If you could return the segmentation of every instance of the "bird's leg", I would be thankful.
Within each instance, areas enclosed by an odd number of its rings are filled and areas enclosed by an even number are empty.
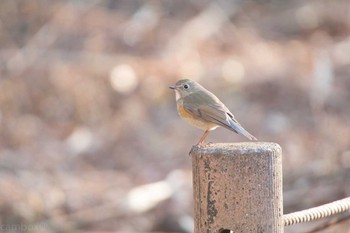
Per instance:
[[[203,135],[200,139],[198,143],[197,142],[196,146],[201,145],[202,145],[204,141],[208,135],[210,131],[208,130],[206,130]]]

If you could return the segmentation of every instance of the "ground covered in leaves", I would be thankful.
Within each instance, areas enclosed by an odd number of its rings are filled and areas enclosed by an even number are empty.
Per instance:
[[[190,78],[198,81],[217,95],[235,115],[242,125],[261,141],[278,142],[283,149],[284,193],[285,214],[350,196],[350,6],[347,0],[323,1],[319,0],[305,1],[178,1],[96,0],[83,1],[55,0],[6,0],[0,2],[0,226],[9,232],[82,232],[191,232],[193,227],[191,163],[188,153],[203,132],[186,125],[177,115],[174,94],[168,87],[181,78]],[[246,139],[224,129],[218,129],[210,134],[208,142],[238,142]],[[318,223],[288,227],[285,232],[304,232]]]

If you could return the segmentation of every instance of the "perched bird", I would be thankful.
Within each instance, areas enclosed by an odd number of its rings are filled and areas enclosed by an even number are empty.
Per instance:
[[[257,140],[256,138],[243,128],[226,106],[212,93],[207,90],[197,82],[188,79],[184,79],[176,82],[175,86],[168,87],[175,90],[177,107],[178,112],[181,118],[183,119],[191,125],[201,129],[205,131],[203,135],[196,145],[202,145],[205,139],[208,135],[210,131],[215,129],[220,126],[224,127],[246,137],[251,140]]]

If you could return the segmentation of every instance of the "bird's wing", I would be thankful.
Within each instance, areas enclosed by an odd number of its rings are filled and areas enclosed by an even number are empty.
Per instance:
[[[183,103],[184,109],[192,114],[196,117],[201,118],[207,121],[211,122],[228,129],[244,136],[251,140],[256,140],[256,138],[244,129],[234,117],[233,115],[221,101],[214,95],[210,92],[211,96],[204,95],[198,96],[200,95],[189,95],[183,98]]]
[[[221,126],[233,131],[235,131],[230,125],[228,121],[226,120],[227,116],[226,112],[230,111],[218,100],[216,96],[212,95],[213,96],[203,95],[195,95],[191,94],[183,98],[183,105],[184,109],[194,115],[194,116]],[[213,97],[216,98],[217,99],[213,99]]]

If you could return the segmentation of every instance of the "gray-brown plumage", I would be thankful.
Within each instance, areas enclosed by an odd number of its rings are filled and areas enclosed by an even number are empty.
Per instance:
[[[188,79],[178,80],[175,86],[171,86],[170,88],[175,90],[176,94],[176,99],[178,112],[181,117],[190,124],[203,130],[205,130],[204,134],[197,144],[202,144],[205,139],[211,130],[221,126],[244,136],[251,140],[257,140],[254,136],[244,129],[234,117],[234,116],[224,104],[213,94],[196,82]]]

